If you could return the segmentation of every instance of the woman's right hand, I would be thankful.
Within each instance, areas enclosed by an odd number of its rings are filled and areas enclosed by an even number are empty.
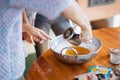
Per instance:
[[[81,34],[80,32],[79,38],[82,42],[86,42],[92,39],[93,38],[91,26],[88,25],[86,29],[84,30],[85,29],[81,29]]]
[[[93,35],[92,37],[92,31],[91,26],[89,20],[85,14],[83,12],[77,2],[73,1],[70,6],[65,9],[62,13],[63,16],[69,19],[79,26],[81,29],[81,34],[79,35],[79,39],[83,42],[85,42],[91,39],[92,39]]]

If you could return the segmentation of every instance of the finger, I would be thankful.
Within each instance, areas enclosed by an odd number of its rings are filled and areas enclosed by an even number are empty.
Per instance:
[[[34,38],[33,38],[35,42],[39,42],[40,40],[41,39],[35,36]]]
[[[90,40],[91,39],[83,37],[80,39],[82,42],[86,42]]]
[[[33,36],[30,36],[30,41],[34,46],[35,44],[35,43],[33,39]]]
[[[28,37],[25,39],[28,43],[32,43],[30,39]]]
[[[44,43],[45,40],[42,40],[38,43],[40,44]]]
[[[36,43],[37,42],[40,44],[42,44],[45,40],[40,39],[39,37],[35,37],[34,39]]]
[[[27,37],[26,36],[26,40],[27,42],[32,44],[35,45],[34,40],[33,42],[33,37],[31,36]]]
[[[27,33],[23,33],[24,38],[28,43],[32,43],[34,46],[35,44],[33,40],[33,36],[31,34]]]
[[[42,35],[46,37],[47,39],[51,40],[52,38],[47,34],[43,31],[42,30],[40,31]]]
[[[37,35],[35,35],[41,39],[46,40],[47,38],[42,34],[41,30],[38,30]]]
[[[90,37],[86,36],[83,36],[82,32],[79,36],[79,38],[81,41],[82,42],[86,42],[90,40]]]
[[[83,41],[83,36],[81,32],[79,35],[79,38],[82,43],[84,40]]]
[[[81,39],[83,36],[81,32],[79,35],[79,39]]]
[[[24,39],[29,43],[31,43],[30,36],[29,34],[28,36],[28,34],[24,32],[23,35]]]

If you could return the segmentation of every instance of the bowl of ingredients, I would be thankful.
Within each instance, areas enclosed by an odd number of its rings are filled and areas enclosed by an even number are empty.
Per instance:
[[[53,53],[57,59],[58,59],[64,62],[69,63],[73,63],[71,64],[78,63],[83,63],[88,61],[98,54],[102,46],[102,44],[100,40],[98,38],[94,37],[93,38],[93,39],[85,43],[83,42],[79,43],[81,44],[77,46],[75,46],[71,44],[65,39],[64,40],[63,35],[60,35],[58,36],[52,40],[51,40],[49,45],[51,50],[53,51]]]

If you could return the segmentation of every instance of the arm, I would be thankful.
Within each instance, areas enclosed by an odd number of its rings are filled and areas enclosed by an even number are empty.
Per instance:
[[[22,14],[24,15],[22,15],[23,23],[29,23],[27,17],[25,10],[24,10]]]
[[[62,13],[63,16],[70,19],[79,26],[81,27],[81,35],[78,37],[82,40],[80,41],[86,41],[91,39],[92,37],[92,33],[91,26],[89,20],[86,16],[82,11],[80,8],[80,6],[74,1],[70,6],[65,9]]]
[[[42,15],[43,15],[49,18],[50,19],[54,19],[58,16],[59,16],[62,11],[62,15],[65,16],[65,17],[70,19],[77,24],[82,28],[82,34],[78,37],[82,40],[80,41],[86,41],[92,38],[92,33],[90,23],[86,16],[85,16],[80,8],[77,3],[73,0],[41,0],[43,1],[39,0],[35,0],[37,1],[31,0],[24,0],[26,1],[22,0],[17,1],[15,0],[10,0],[10,4],[11,2],[10,6],[12,7],[25,8],[37,11],[39,13]],[[29,6],[28,4],[29,2]],[[46,5],[47,3],[47,7]]]

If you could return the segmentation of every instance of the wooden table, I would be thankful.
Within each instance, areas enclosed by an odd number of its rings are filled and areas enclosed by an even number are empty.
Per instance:
[[[51,50],[49,49],[40,57],[33,63],[27,75],[26,79],[29,80],[73,80],[74,76],[80,74],[86,73],[88,70],[90,66],[98,65],[101,66],[107,66],[111,67],[112,66],[116,66],[110,63],[110,57],[108,52],[109,50],[109,48],[115,48],[113,47],[120,48],[120,28],[104,28],[102,29],[94,30],[93,32],[94,36],[95,36],[101,40],[102,44],[102,48],[97,56],[92,59],[89,61],[85,63],[81,64],[67,64],[62,62],[55,58]]]

